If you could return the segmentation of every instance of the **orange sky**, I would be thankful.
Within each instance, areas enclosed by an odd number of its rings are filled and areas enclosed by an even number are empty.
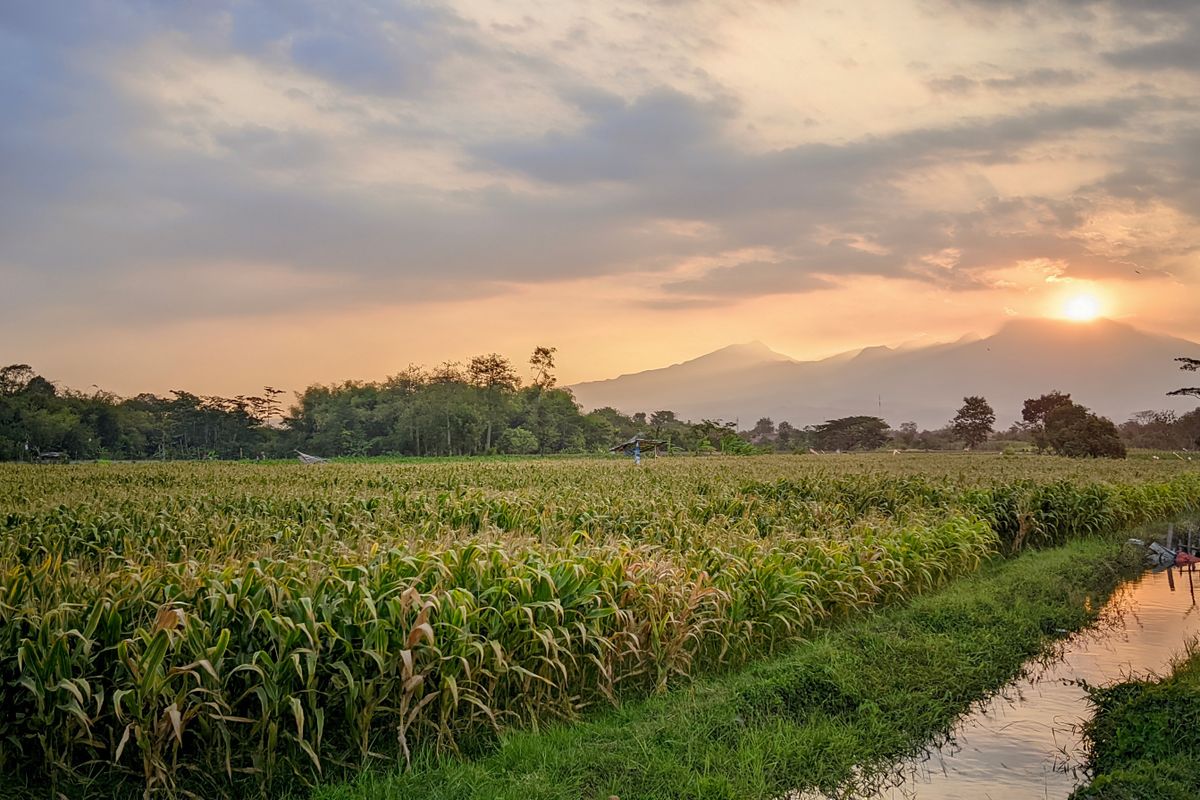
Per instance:
[[[341,14],[316,1],[281,8],[258,2],[160,10],[118,2],[98,15],[41,4],[0,9],[0,98],[10,119],[0,132],[0,362],[24,362],[74,388],[249,394],[266,383],[296,391],[313,382],[381,378],[411,363],[436,363],[496,349],[522,364],[535,344],[558,346],[560,380],[569,383],[669,364],[736,342],[755,339],[802,359],[873,344],[945,340],[993,330],[1011,316],[1061,316],[1072,296],[1093,296],[1100,314],[1200,341],[1200,54],[1200,9],[1128,0],[928,0],[831,3],[544,4],[539,2],[351,3]]]

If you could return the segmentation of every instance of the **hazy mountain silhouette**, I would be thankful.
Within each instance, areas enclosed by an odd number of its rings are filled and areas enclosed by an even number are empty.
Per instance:
[[[572,386],[576,396],[586,409],[611,406],[627,413],[670,409],[687,419],[716,418],[739,419],[746,428],[762,415],[803,426],[837,416],[874,413],[894,425],[910,420],[931,429],[948,423],[965,395],[983,394],[996,410],[999,428],[1018,419],[1024,399],[1055,389],[1071,393],[1074,399],[1119,423],[1140,410],[1169,408],[1184,412],[1196,406],[1195,399],[1165,397],[1165,393],[1188,382],[1173,359],[1178,356],[1200,356],[1200,344],[1144,331],[1109,319],[1083,323],[1043,319],[1016,319],[989,337],[965,336],[955,342],[922,346],[870,347],[817,361],[796,361],[757,342],[730,346],[689,361],[667,367]]]

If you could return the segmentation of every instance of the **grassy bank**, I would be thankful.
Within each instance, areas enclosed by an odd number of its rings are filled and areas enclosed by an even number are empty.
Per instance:
[[[1190,657],[1178,663],[1171,675],[1158,679],[1136,680],[1093,689],[1090,697],[1098,710],[1085,729],[1090,749],[1089,765],[1093,774],[1093,782],[1072,794],[1072,800],[1190,800],[1200,796],[1200,651],[1193,650]]]
[[[1060,630],[1082,628],[1127,569],[1115,560],[1115,545],[1099,541],[1084,541],[986,566],[978,575],[960,580],[941,591],[836,628],[767,663],[701,681],[667,695],[636,702],[573,725],[556,725],[541,732],[506,732],[491,752],[471,760],[419,759],[411,772],[391,775],[365,774],[355,782],[318,790],[319,800],[503,798],[534,800],[589,798],[772,798],[798,787],[833,787],[849,779],[856,765],[885,765],[951,724],[955,716],[1014,676],[1028,658],[1044,650]]]

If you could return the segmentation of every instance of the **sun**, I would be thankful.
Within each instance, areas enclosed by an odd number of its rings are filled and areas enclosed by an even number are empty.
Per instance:
[[[1088,294],[1079,294],[1068,298],[1064,306],[1063,311],[1065,317],[1075,321],[1084,322],[1096,319],[1100,314],[1100,303],[1095,296]]]

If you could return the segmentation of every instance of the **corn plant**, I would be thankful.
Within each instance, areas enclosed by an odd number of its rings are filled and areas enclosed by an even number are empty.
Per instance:
[[[995,555],[1110,532],[1198,508],[1200,475],[1184,462],[1079,463],[1074,460],[951,456],[661,459],[636,470],[619,461],[590,460],[489,463],[274,465],[204,463],[0,467],[0,768],[10,783],[69,796],[99,785],[130,796],[229,796],[310,784],[373,765],[408,764],[419,751],[452,752],[508,727],[572,718],[588,706],[666,689],[707,670],[757,659],[840,618],[935,588]]]

